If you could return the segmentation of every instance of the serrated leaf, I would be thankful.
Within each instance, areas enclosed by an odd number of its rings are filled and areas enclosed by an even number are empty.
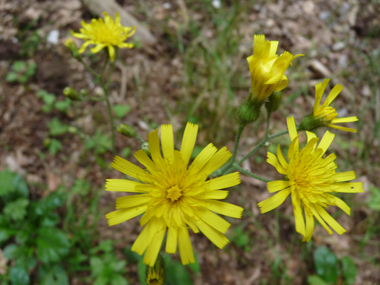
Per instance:
[[[58,110],[62,112],[67,113],[71,105],[71,100],[67,98],[65,100],[61,101],[57,101],[54,105],[54,107]]]
[[[335,284],[337,281],[339,274],[338,260],[334,253],[330,251],[327,247],[321,246],[316,249],[314,253],[314,260],[317,274],[325,280],[326,282]]]
[[[26,64],[22,61],[15,61],[12,66],[12,69],[17,72],[21,71],[26,68]]]
[[[38,229],[38,235],[36,243],[37,245],[37,255],[38,259],[42,261],[43,263],[56,262],[60,261],[63,257],[67,255],[69,251],[70,245],[67,235],[62,231],[57,228],[48,227]]]
[[[13,285],[29,285],[30,280],[27,269],[21,266],[15,266],[10,269],[9,275]]]
[[[344,256],[341,260],[342,268],[342,272],[344,279],[344,283],[348,285],[353,284],[354,284],[357,273],[357,268],[354,262],[351,257],[347,256]]]
[[[47,127],[48,125],[50,135],[55,136],[61,135],[66,133],[67,129],[68,129],[68,125],[62,124],[59,120],[58,118],[54,118],[53,120],[47,123]]]
[[[60,141],[56,139],[51,139],[51,140],[48,147],[50,154],[54,156],[57,152],[57,151],[62,150],[62,145]]]
[[[16,81],[18,77],[16,73],[14,72],[9,72],[6,77],[6,81],[8,82],[12,82]]]
[[[7,203],[4,208],[4,214],[10,218],[16,221],[18,221],[22,220],[25,216],[27,212],[26,208],[29,204],[29,200],[24,198],[20,198],[15,201]]]
[[[329,283],[327,283],[320,277],[316,275],[309,275],[307,278],[307,280],[309,284],[310,285],[329,285]]]
[[[111,281],[111,285],[128,285],[128,283],[126,279],[120,274],[115,274],[114,276],[113,274]]]
[[[49,264],[50,265],[41,266],[39,269],[39,284],[44,285],[67,285],[69,284],[69,280],[68,276],[66,272],[61,265],[56,265],[52,266]]]
[[[122,118],[128,113],[131,111],[131,107],[130,107],[126,105],[114,105],[113,108],[115,113],[118,118]]]
[[[0,196],[3,196],[15,190],[15,186],[13,182],[16,176],[16,174],[7,169],[6,169],[0,172]]]
[[[372,209],[376,211],[380,211],[380,189],[376,188],[377,187],[370,186],[369,189],[371,193],[371,197],[368,203],[368,206]]]

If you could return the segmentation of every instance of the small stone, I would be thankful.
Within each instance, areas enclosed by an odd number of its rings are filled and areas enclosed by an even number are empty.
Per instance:
[[[331,14],[330,16],[330,12],[326,11],[322,11],[319,15],[319,19],[323,21],[324,21],[330,18]]]
[[[333,52],[334,51],[338,51],[342,50],[345,46],[345,43],[343,42],[339,42],[335,43],[332,47]]]
[[[315,6],[313,2],[311,1],[308,1],[304,2],[304,3],[302,7],[305,13],[310,15],[313,14],[314,14]]]
[[[163,8],[166,9],[170,9],[171,7],[171,3],[167,2],[163,3]]]
[[[57,44],[59,39],[59,31],[57,30],[53,30],[49,32],[47,36],[47,42],[54,44]]]
[[[372,96],[371,95],[371,90],[368,85],[364,85],[362,89],[361,90],[361,94],[366,97]]]
[[[215,7],[213,8],[219,9],[221,6],[221,1],[219,0],[213,0],[212,3],[212,5]]]

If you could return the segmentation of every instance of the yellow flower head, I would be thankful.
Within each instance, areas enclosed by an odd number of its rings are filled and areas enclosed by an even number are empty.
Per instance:
[[[290,53],[286,51],[279,56],[276,53],[279,41],[266,41],[264,35],[254,35],[254,44],[253,55],[247,58],[251,74],[252,88],[252,96],[251,100],[255,100],[261,103],[261,104],[265,102],[267,98],[271,95],[273,91],[279,91],[285,88],[288,84],[288,77],[284,74],[290,64],[292,64],[293,59],[299,56],[304,56],[301,54],[294,56]]]
[[[135,27],[132,28],[128,27],[123,27],[120,22],[120,18],[118,13],[115,13],[115,20],[111,17],[105,12],[103,12],[104,16],[104,21],[102,18],[96,19],[92,19],[90,24],[88,24],[82,20],[81,25],[82,23],[83,28],[81,28],[79,33],[75,33],[72,31],[73,36],[85,40],[85,42],[79,51],[81,54],[85,50],[88,45],[93,44],[96,46],[91,49],[91,53],[96,53],[105,47],[108,47],[109,55],[112,62],[115,56],[115,51],[114,47],[125,48],[132,48],[134,45],[130,43],[124,43],[125,39],[126,40],[135,33]]]
[[[284,175],[286,180],[281,180],[268,182],[267,186],[270,193],[280,191],[280,192],[258,204],[263,214],[281,205],[290,193],[294,210],[296,227],[296,231],[304,236],[302,241],[310,241],[314,230],[314,216],[330,235],[333,233],[328,224],[339,234],[343,234],[346,230],[328,214],[325,209],[329,205],[339,206],[346,214],[350,215],[350,209],[346,203],[339,198],[329,193],[354,193],[363,192],[363,184],[360,182],[345,182],[356,178],[354,171],[336,173],[335,154],[331,154],[326,157],[323,156],[335,137],[333,133],[327,131],[317,146],[318,139],[312,132],[307,132],[308,141],[306,147],[299,151],[299,135],[296,128],[294,117],[288,117],[287,122],[291,143],[288,152],[288,161],[284,158],[279,145],[277,149],[277,156],[268,152],[267,162],[275,167],[278,172]],[[306,226],[304,219],[304,213],[306,220]]]
[[[320,124],[333,128],[345,131],[352,132],[356,132],[356,129],[338,126],[334,124],[341,123],[353,122],[358,121],[357,116],[341,118],[336,118],[338,114],[335,108],[329,106],[344,88],[341,85],[337,84],[331,91],[327,97],[324,103],[320,105],[321,100],[324,92],[328,83],[329,83],[330,79],[325,79],[322,83],[318,83],[315,87],[315,92],[316,96],[313,111],[313,118],[321,122]]]
[[[116,210],[106,215],[109,225],[118,224],[144,213],[140,220],[140,225],[144,228],[132,246],[132,250],[141,255],[145,252],[144,263],[153,268],[167,229],[166,253],[176,253],[178,243],[181,260],[184,265],[194,262],[193,251],[189,236],[188,226],[196,233],[203,232],[217,247],[222,248],[228,243],[228,239],[223,235],[231,225],[215,213],[240,219],[243,208],[224,202],[216,201],[227,197],[229,192],[221,189],[238,185],[240,181],[238,172],[229,174],[210,180],[206,181],[208,176],[223,165],[232,156],[225,146],[218,151],[211,143],[197,156],[191,165],[187,168],[195,143],[199,126],[188,123],[185,130],[180,151],[174,150],[174,145],[172,125],[161,125],[161,140],[163,155],[161,156],[158,130],[151,132],[148,138],[151,158],[142,150],[137,151],[134,156],[146,168],[145,170],[117,156],[111,166],[117,170],[138,180],[134,181],[121,179],[108,179],[106,183],[106,191],[138,192],[138,195],[128,196],[116,199]]]

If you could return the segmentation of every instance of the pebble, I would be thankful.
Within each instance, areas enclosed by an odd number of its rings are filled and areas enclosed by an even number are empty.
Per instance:
[[[343,49],[344,49],[345,45],[345,43],[343,42],[339,42],[335,43],[332,47],[332,50],[335,51],[339,51]]]
[[[59,31],[57,30],[53,30],[49,32],[47,36],[47,42],[54,44],[57,44],[59,39]]]

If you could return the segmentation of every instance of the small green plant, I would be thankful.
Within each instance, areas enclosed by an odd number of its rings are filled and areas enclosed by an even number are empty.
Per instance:
[[[63,113],[67,114],[72,104],[70,99],[66,98],[64,100],[56,101],[56,96],[44,90],[39,90],[37,93],[37,97],[41,98],[44,102],[46,104],[42,107],[42,111],[46,112],[50,112],[54,109],[61,111]]]
[[[119,260],[116,255],[115,251],[113,247],[113,242],[110,240],[105,240],[96,247],[90,251],[91,255],[90,260],[91,271],[91,275],[95,280],[94,285],[105,285],[109,284],[114,285],[127,285],[128,283],[126,279],[122,276],[125,272],[126,262],[125,260]]]
[[[368,203],[368,206],[372,209],[376,211],[380,211],[380,189],[377,188],[373,186],[369,186],[369,189],[371,193],[371,197]]]
[[[11,71],[7,74],[6,79],[9,82],[18,82],[23,84],[27,83],[28,79],[35,74],[36,68],[37,66],[35,62],[31,61],[16,61],[12,64]]]
[[[14,285],[26,285],[31,283],[30,272],[38,272],[38,284],[46,285],[55,284],[52,280],[59,280],[60,284],[68,284],[68,277],[65,270],[60,263],[65,256],[69,253],[70,245],[67,234],[56,227],[59,221],[59,215],[53,211],[62,205],[64,201],[60,194],[54,193],[38,201],[31,201],[29,198],[29,190],[26,182],[18,175],[8,170],[5,170],[0,173],[0,203],[3,210],[0,214],[0,244],[4,248],[3,252],[5,257],[10,261],[11,266],[6,275],[2,279],[3,284],[8,284],[9,280]]]
[[[316,249],[314,253],[314,261],[317,275],[312,275],[308,276],[308,283],[311,285],[322,285],[337,284],[338,278],[340,276],[342,276],[343,284],[346,285],[354,284],[357,273],[357,269],[355,264],[350,256],[344,256],[340,261],[333,252],[326,247],[322,246]]]
[[[117,117],[121,119],[122,118],[123,118],[131,111],[131,107],[130,107],[126,105],[115,105],[114,104],[113,109]]]

